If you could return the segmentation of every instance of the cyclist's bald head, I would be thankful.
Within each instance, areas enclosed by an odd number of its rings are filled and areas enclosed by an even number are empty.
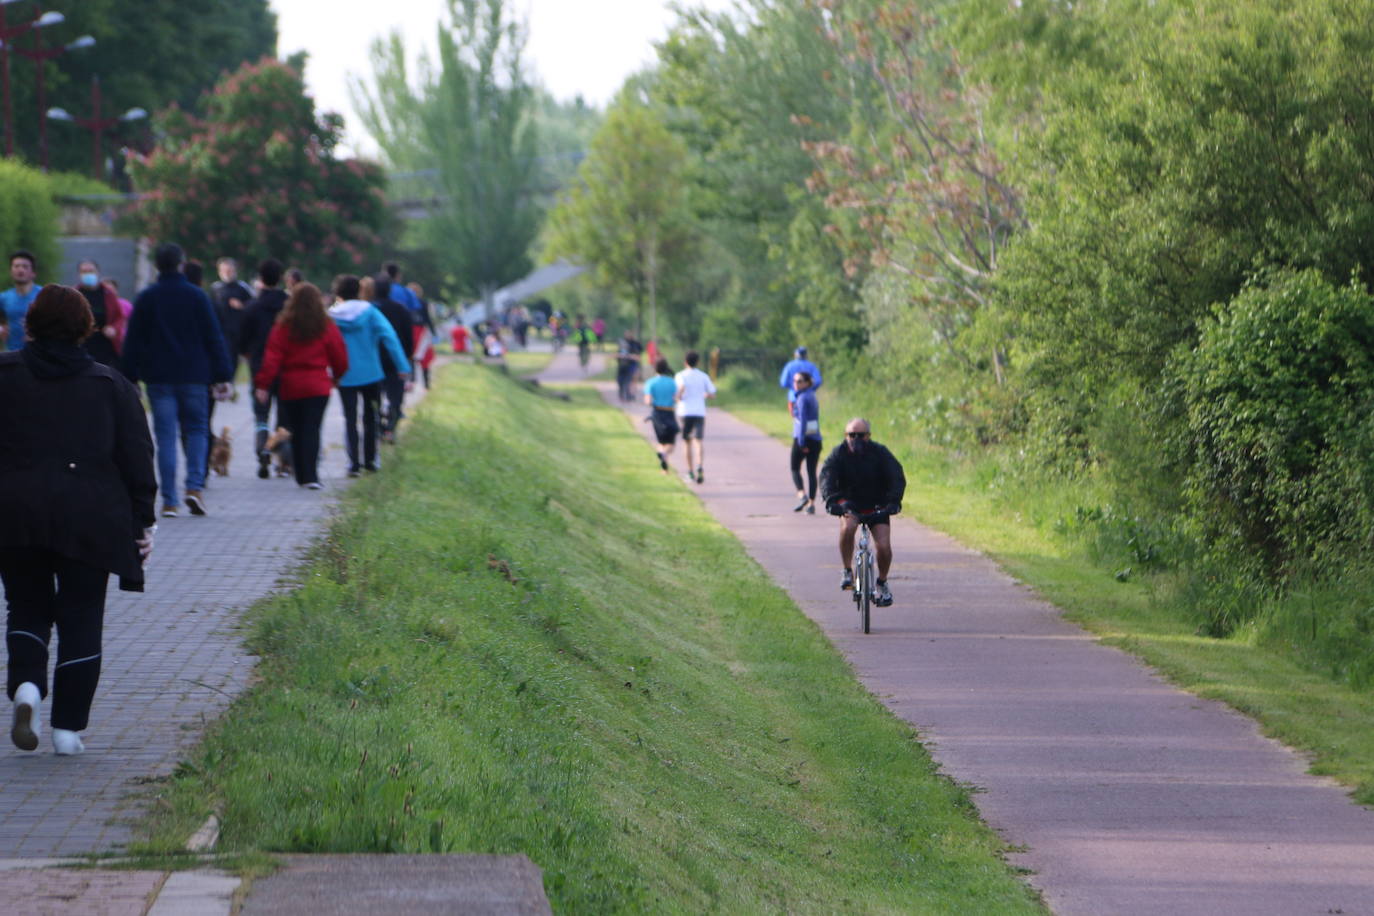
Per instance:
[[[845,433],[856,432],[861,432],[868,433],[872,431],[869,423],[865,418],[855,417],[848,421],[845,427]]]

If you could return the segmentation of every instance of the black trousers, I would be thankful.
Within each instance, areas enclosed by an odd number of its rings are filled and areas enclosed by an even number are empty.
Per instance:
[[[292,434],[290,445],[296,482],[302,485],[318,481],[318,461],[320,449],[321,428],[328,399],[328,395],[324,396],[279,401],[279,410],[283,424]]]
[[[8,607],[6,638],[8,650],[7,693],[12,701],[17,688],[26,681],[35,684],[44,698],[48,696],[49,645],[54,624],[57,630],[58,652],[53,678],[52,727],[75,731],[85,730],[100,673],[104,606],[109,573],[42,548],[0,548],[0,573]]]
[[[345,442],[350,470],[356,470],[360,467],[359,458],[358,414],[360,400],[362,409],[362,430],[363,436],[362,451],[363,465],[373,469],[377,467],[378,434],[381,393],[381,381],[367,385],[357,386],[340,386],[339,390],[345,418]]]
[[[277,393],[279,388],[273,383],[267,403],[260,403],[255,396],[251,396],[251,402],[255,424],[255,446],[254,454],[259,455],[264,451],[268,437],[275,427],[270,424],[272,405],[276,400],[278,408],[276,425],[285,426],[280,402]]]
[[[395,374],[389,374],[384,379],[382,383],[387,402],[386,412],[382,422],[382,429],[388,431],[394,431],[403,415],[403,404],[405,393],[405,381]]]
[[[792,477],[796,490],[807,492],[810,499],[814,500],[817,488],[817,463],[821,446],[820,442],[808,443],[806,455],[802,453],[802,447],[793,439],[790,463]],[[800,470],[804,459],[806,466],[809,489],[803,487],[803,481]]]

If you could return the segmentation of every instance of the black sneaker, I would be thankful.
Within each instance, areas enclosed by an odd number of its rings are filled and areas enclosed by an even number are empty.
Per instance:
[[[660,453],[658,456],[658,460],[660,464],[661,468],[663,472],[667,472],[670,469],[664,456]]]
[[[259,452],[258,456],[259,466],[257,472],[258,479],[268,479],[270,475],[270,465],[272,456],[269,451],[264,450]]]
[[[845,569],[842,574],[841,590],[851,590],[854,585],[853,574],[850,569]]]
[[[356,466],[352,466],[347,471],[347,476],[350,478],[356,478],[361,476],[361,469]]]
[[[811,500],[807,497],[802,497],[797,505],[793,509],[794,512],[801,512],[809,506]]]
[[[878,581],[876,589],[876,594],[874,600],[875,605],[881,607],[887,607],[893,605],[893,597],[886,581]]]
[[[700,484],[704,483],[704,474],[702,468],[698,468],[696,472],[696,478],[695,476],[696,483]]]
[[[203,497],[199,491],[187,491],[184,495],[184,501],[192,515],[197,516],[205,516],[207,512]]]

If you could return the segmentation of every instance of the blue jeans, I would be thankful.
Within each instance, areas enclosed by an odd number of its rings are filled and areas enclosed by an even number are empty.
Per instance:
[[[199,383],[146,383],[146,391],[152,409],[160,488],[163,506],[180,506],[180,501],[176,487],[177,449],[179,442],[184,445],[186,465],[185,489],[189,491],[200,491],[204,488],[209,439],[207,385]]]

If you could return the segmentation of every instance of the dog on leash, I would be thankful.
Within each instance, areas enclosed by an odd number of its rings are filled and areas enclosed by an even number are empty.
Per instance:
[[[218,437],[213,437],[209,457],[209,466],[212,471],[219,476],[225,477],[229,476],[229,467],[232,457],[232,438],[230,426],[225,426]]]
[[[264,447],[273,457],[276,465],[275,469],[277,477],[287,477],[293,474],[290,448],[291,432],[284,427],[279,426],[269,435]]]

